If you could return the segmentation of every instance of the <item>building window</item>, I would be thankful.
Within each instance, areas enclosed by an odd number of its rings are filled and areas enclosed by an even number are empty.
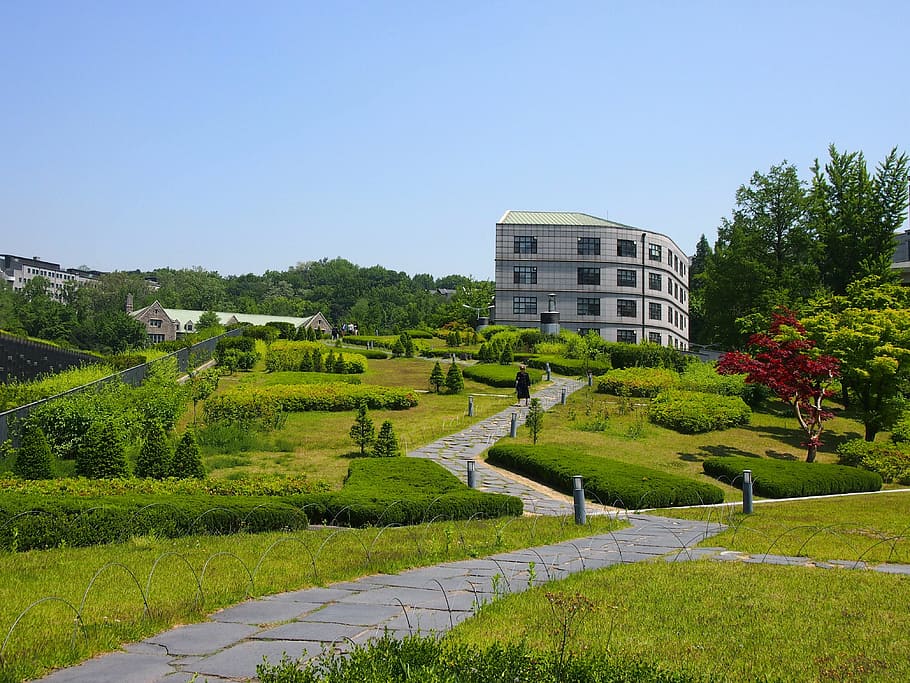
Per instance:
[[[163,334],[150,334],[149,337],[152,343],[159,343],[164,341],[165,339],[164,340],[165,335]]]
[[[537,254],[537,238],[533,236],[514,236],[514,253],[529,254]]]
[[[672,279],[668,277],[668,294],[672,295],[673,291],[673,284]]]
[[[513,297],[513,314],[537,314],[537,297]]]
[[[151,320],[150,318],[148,323],[150,328],[161,328],[162,326],[162,320],[152,318]]]
[[[600,269],[591,267],[579,267],[577,270],[577,284],[582,285],[599,285],[601,281],[600,278]]]
[[[577,299],[577,315],[583,315],[600,316],[600,298],[591,298],[581,297]]]
[[[624,287],[635,287],[637,284],[637,271],[626,269],[617,269],[617,286]]]
[[[660,345],[662,344],[661,334],[656,332],[648,332],[649,342],[654,343]]]
[[[653,320],[662,320],[662,308],[660,303],[651,302],[649,305],[649,318]]]
[[[632,330],[617,330],[617,342],[633,344],[637,343],[636,331]]]
[[[600,255],[600,238],[594,237],[579,237],[577,241],[577,255]]]
[[[617,299],[617,315],[620,317],[637,317],[637,301],[633,300]]]
[[[191,332],[193,329],[193,323],[191,322],[187,322],[185,328],[187,332]]]
[[[581,336],[585,336],[591,333],[593,333],[600,337],[601,333],[601,328],[579,328],[577,333]]]
[[[657,273],[649,273],[649,289],[661,291],[662,287],[662,278],[661,274]]]
[[[649,254],[649,260],[656,261],[662,261],[662,246],[658,244],[649,243],[648,256]]]
[[[618,239],[617,242],[617,256],[622,257],[637,257],[637,247],[636,242],[632,240]]]
[[[515,266],[513,270],[513,284],[537,284],[537,267],[525,266]]]

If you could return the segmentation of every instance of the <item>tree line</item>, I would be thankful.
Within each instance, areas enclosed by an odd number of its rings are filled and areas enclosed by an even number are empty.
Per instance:
[[[437,279],[428,274],[409,275],[378,266],[360,267],[340,257],[299,263],[285,271],[225,276],[203,268],[182,269],[160,268],[146,273],[118,271],[101,275],[96,283],[86,286],[66,285],[60,302],[50,296],[45,278],[33,278],[21,291],[14,291],[7,285],[0,286],[0,330],[53,341],[69,347],[116,354],[145,344],[145,329],[125,313],[126,296],[132,293],[136,310],[158,300],[165,308],[252,313],[304,317],[321,311],[332,323],[356,322],[362,331],[388,333],[411,328],[438,327],[453,320],[473,324],[476,309],[485,310],[493,295],[493,283],[455,274]]]
[[[908,156],[894,148],[871,172],[862,152],[843,152],[830,145],[826,163],[814,161],[809,181],[802,179],[796,167],[785,160],[764,173],[756,171],[748,182],[737,189],[732,216],[723,218],[713,248],[702,234],[690,266],[690,295],[691,343],[716,345],[724,349],[739,348],[751,334],[768,328],[773,312],[783,307],[799,311],[817,298],[846,295],[851,284],[872,275],[884,282],[895,280],[890,267],[895,247],[895,233],[904,221],[908,204]]]

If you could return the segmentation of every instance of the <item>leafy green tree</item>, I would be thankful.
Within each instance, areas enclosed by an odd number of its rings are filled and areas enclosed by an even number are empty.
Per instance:
[[[170,475],[179,478],[195,478],[202,479],[206,476],[197,443],[191,431],[187,430],[179,441],[171,464]]]
[[[77,452],[75,472],[79,476],[96,479],[102,479],[124,477],[128,475],[128,469],[121,438],[114,424],[110,422],[100,422],[92,425],[89,429]]]
[[[399,336],[394,342],[391,348],[392,353],[393,357],[402,357],[405,353],[405,348]]]
[[[464,381],[462,372],[453,359],[446,374],[445,384],[449,392],[455,394],[460,393],[464,388]]]
[[[529,429],[532,438],[532,442],[536,445],[538,438],[543,426],[544,411],[539,398],[532,398],[526,419],[526,425]]]
[[[436,393],[439,393],[440,387],[446,383],[446,377],[442,370],[439,362],[437,361],[434,366],[429,379],[430,384],[435,387]]]
[[[13,468],[13,473],[24,479],[32,480],[47,479],[53,478],[53,457],[50,446],[41,427],[27,421],[24,425],[19,448],[17,452]]]
[[[906,398],[910,393],[910,290],[873,275],[848,285],[846,296],[830,296],[813,301],[808,313],[802,321],[809,333],[818,341],[821,349],[841,360],[841,380],[851,406],[859,411],[865,430],[865,440],[872,441],[878,432],[890,428],[899,417],[906,406]]]
[[[895,245],[894,233],[903,222],[907,206],[907,188],[910,177],[908,157],[894,148],[877,168],[875,175],[870,175],[862,152],[839,152],[833,144],[829,148],[829,161],[822,167],[817,159],[812,169],[813,178],[809,201],[811,223],[820,240],[823,281],[836,295],[844,295],[850,283],[867,275],[887,276]]]
[[[203,401],[213,394],[217,389],[220,377],[220,373],[214,368],[204,370],[190,373],[188,384],[191,398],[193,402],[193,423],[196,424],[196,411],[198,402]]]
[[[207,310],[200,315],[196,326],[201,329],[206,329],[218,327],[220,326],[220,319],[216,312],[212,310]]]
[[[375,439],[375,428],[372,419],[369,417],[366,403],[362,402],[358,408],[357,415],[349,433],[350,437],[360,448],[361,455],[365,455],[366,447],[373,443]]]
[[[391,421],[385,420],[382,424],[374,446],[374,455],[377,457],[394,457],[400,455],[400,448]]]
[[[169,476],[173,456],[170,445],[164,430],[159,424],[153,422],[147,426],[146,433],[137,458],[134,475],[138,477],[145,478],[163,479]]]
[[[728,347],[736,346],[743,340],[744,334],[766,328],[772,312],[780,307],[789,307],[809,296],[817,286],[818,272],[815,263],[815,248],[808,222],[805,184],[799,180],[795,167],[785,162],[771,168],[767,174],[754,173],[749,184],[738,188],[732,217],[723,219],[713,253],[701,243],[703,264],[696,263],[693,277],[698,285],[694,302],[698,315],[700,341],[713,341]]]

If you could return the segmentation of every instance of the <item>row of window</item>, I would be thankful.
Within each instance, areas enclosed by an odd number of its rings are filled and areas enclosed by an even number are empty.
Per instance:
[[[580,316],[601,316],[601,299],[597,297],[577,297],[576,314]],[[537,297],[531,296],[518,296],[513,298],[513,314],[520,315],[530,315],[537,314]],[[616,299],[617,306],[616,313],[618,317],[637,317],[637,300],[631,299]],[[685,316],[671,306],[667,306],[667,320],[676,327],[682,329],[686,328]],[[663,320],[663,305],[658,302],[649,302],[648,307],[649,319],[659,321]]]
[[[76,280],[76,276],[71,274],[59,271],[50,271],[43,269],[35,268],[26,266],[23,269],[25,273],[37,276],[40,276],[51,279]]]
[[[616,341],[626,343],[637,344],[637,331],[620,329],[616,331]],[[685,348],[685,343],[669,334],[667,337],[667,346],[678,348]],[[662,345],[663,341],[662,335],[658,332],[648,331],[648,341],[655,344]],[[601,328],[578,328],[578,334],[583,336],[592,332],[601,337]]]
[[[601,256],[601,237],[577,237],[577,254],[584,256]],[[514,236],[513,252],[517,254],[538,254],[537,236]],[[637,258],[637,245],[636,240],[616,239],[616,256],[620,257]],[[667,262],[678,274],[685,275],[685,263],[668,248],[667,253]],[[663,262],[663,246],[655,243],[648,243],[648,257],[650,261]]]
[[[513,266],[513,284],[537,285],[537,266]],[[577,285],[601,285],[601,269],[596,267],[577,267]],[[619,268],[617,272],[616,285],[620,287],[637,287],[637,270]],[[668,293],[682,302],[685,302],[685,289],[668,277]],[[662,275],[658,273],[648,273],[649,283],[649,289],[662,291]]]

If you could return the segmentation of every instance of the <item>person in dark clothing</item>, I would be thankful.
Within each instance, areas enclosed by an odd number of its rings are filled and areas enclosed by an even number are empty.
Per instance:
[[[519,371],[516,376],[515,386],[517,391],[518,405],[522,405],[522,401],[524,401],[523,405],[527,406],[530,398],[530,386],[531,382],[530,377],[526,370],[526,366],[521,365]]]

